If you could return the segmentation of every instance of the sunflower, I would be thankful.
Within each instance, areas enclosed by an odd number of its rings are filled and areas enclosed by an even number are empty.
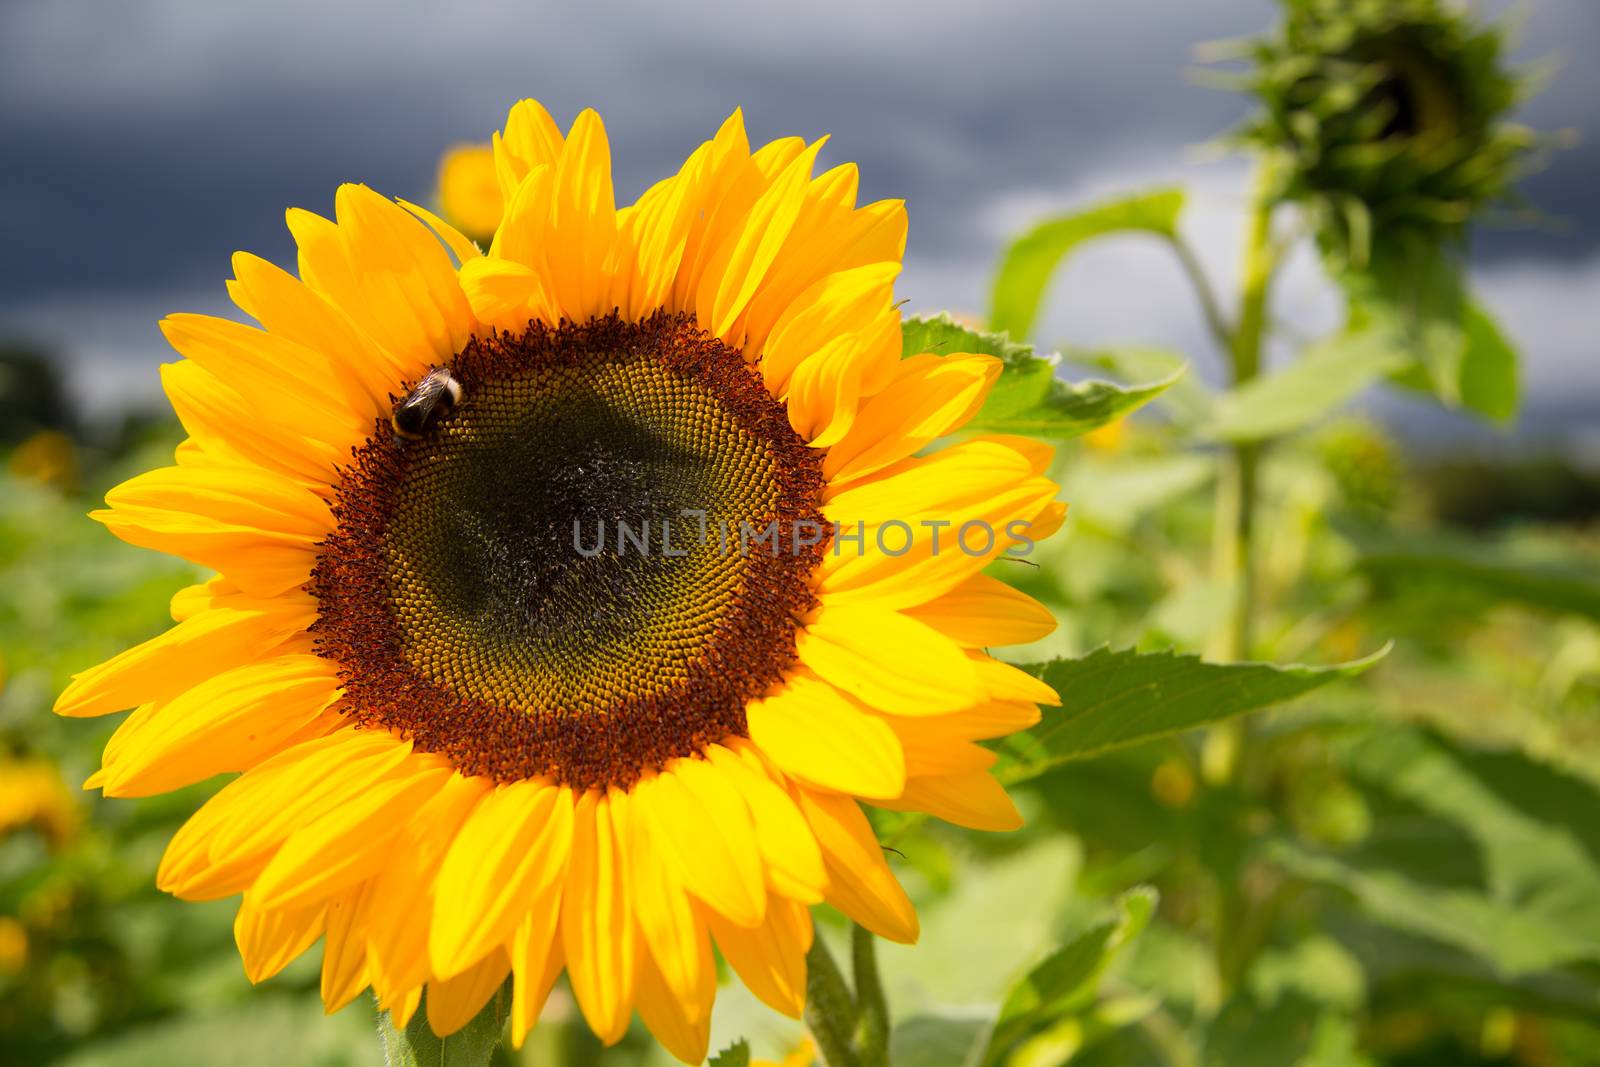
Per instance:
[[[437,198],[440,214],[452,225],[474,240],[488,241],[492,236],[504,211],[504,202],[496,170],[494,149],[488,144],[462,144],[451,147],[441,158],[437,179]]]
[[[974,437],[919,455],[975,413],[1000,369],[987,355],[903,354],[894,292],[907,226],[900,201],[858,206],[853,164],[812,175],[821,143],[785,138],[751,151],[739,113],[633,205],[616,208],[603,123],[586,110],[564,135],[538,103],[520,102],[493,144],[505,212],[486,254],[429,211],[350,184],[337,191],[335,220],[290,210],[299,277],[241,252],[228,290],[260,328],[200,315],[172,315],[162,328],[183,359],[163,368],[163,385],[188,433],[174,463],[116,487],[95,517],[126,541],[185,557],[218,575],[173,597],[173,629],[75,678],[56,710],[79,717],[132,708],[88,784],[112,796],[143,796],[238,772],[173,838],[157,874],[161,888],[193,901],[243,894],[234,928],[248,977],[259,982],[323,939],[322,996],[331,1012],[369,987],[402,1026],[422,1004],[435,1033],[453,1033],[511,976],[511,1039],[520,1044],[563,970],[586,1021],[603,1041],[619,1040],[634,1013],[682,1060],[703,1058],[716,979],[713,946],[758,998],[792,1016],[802,1009],[812,904],[826,901],[869,930],[902,943],[917,938],[917,915],[887,863],[860,802],[995,831],[1020,823],[979,741],[1030,726],[1053,691],[983,650],[1049,632],[1049,612],[982,571],[1015,538],[1041,539],[1063,520],[1046,448],[1020,438]],[[419,418],[391,423],[398,400]]]

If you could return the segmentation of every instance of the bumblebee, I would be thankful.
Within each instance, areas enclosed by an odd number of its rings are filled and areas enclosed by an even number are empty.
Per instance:
[[[403,440],[416,440],[422,438],[452,411],[461,398],[463,390],[461,385],[448,368],[434,366],[395,407],[390,421],[396,437]]]

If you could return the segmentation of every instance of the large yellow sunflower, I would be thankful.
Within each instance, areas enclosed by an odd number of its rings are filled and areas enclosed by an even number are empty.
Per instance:
[[[131,708],[89,784],[113,796],[141,796],[239,772],[172,840],[158,884],[186,900],[242,895],[235,933],[249,978],[264,980],[322,937],[324,1002],[333,1011],[369,987],[402,1024],[422,1003],[437,1034],[459,1029],[511,974],[513,1041],[521,1042],[563,969],[589,1026],[607,1043],[620,1038],[634,1012],[682,1060],[704,1057],[715,982],[712,944],[758,997],[787,1014],[801,1011],[813,904],[825,901],[884,938],[913,941],[918,924],[858,801],[998,831],[1019,823],[979,741],[1032,725],[1051,690],[982,650],[1047,633],[1050,613],[982,570],[1016,537],[1043,538],[1062,521],[1045,448],[1020,438],[974,438],[918,455],[973,415],[1000,369],[987,355],[903,354],[894,288],[907,227],[900,201],[857,206],[853,164],[812,176],[820,142],[779,139],[752,152],[737,112],[671,176],[619,210],[602,121],[586,110],[563,136],[542,106],[515,105],[493,150],[506,210],[487,255],[429,212],[351,184],[337,191],[335,221],[292,209],[299,277],[241,252],[229,293],[260,328],[193,314],[167,318],[163,331],[184,359],[163,368],[164,387],[189,435],[172,465],[121,484],[95,516],[125,541],[182,556],[218,574],[174,596],[172,630],[76,677],[56,710],[82,717]],[[390,428],[397,402],[427,377],[439,404],[415,406],[404,437]]]

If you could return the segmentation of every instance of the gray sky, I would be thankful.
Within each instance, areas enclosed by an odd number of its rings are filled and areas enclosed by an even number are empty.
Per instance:
[[[156,363],[170,359],[155,324],[169,310],[227,311],[222,286],[231,252],[244,247],[288,265],[293,260],[282,211],[291,204],[328,212],[338,182],[359,179],[391,195],[425,196],[444,145],[487,137],[515,98],[535,95],[564,123],[583,105],[601,110],[611,135],[620,196],[630,197],[671,170],[735,105],[744,107],[753,138],[833,133],[825,158],[861,162],[864,196],[907,198],[913,226],[901,292],[916,309],[983,309],[991,266],[1007,238],[1042,212],[1137,186],[1180,180],[1195,192],[1187,225],[1224,285],[1231,276],[1247,173],[1242,159],[1205,159],[1196,149],[1243,114],[1242,100],[1186,81],[1195,42],[1254,33],[1274,18],[1269,0],[1186,0],[765,3],[457,3],[447,6],[332,0],[237,4],[200,0],[121,0],[114,4],[10,0],[0,6],[0,196],[0,330],[60,346],[86,395],[103,404],[153,393]],[[1600,43],[1600,5],[1588,0],[1532,0],[1523,6],[1520,56],[1568,58],[1526,116],[1533,125],[1592,133],[1525,186],[1532,201],[1563,225],[1483,233],[1477,245],[1477,287],[1524,345],[1533,425],[1575,424],[1600,404],[1600,209],[1591,192],[1600,164],[1600,69],[1585,57]],[[1161,250],[1131,241],[1096,248],[1062,274],[1040,333],[1043,342],[1134,340],[1178,345],[1211,366],[1193,304]],[[1337,304],[1305,262],[1285,278],[1280,311],[1299,330],[1335,322]]]

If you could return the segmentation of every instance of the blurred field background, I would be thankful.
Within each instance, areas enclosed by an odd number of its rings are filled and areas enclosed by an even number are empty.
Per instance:
[[[1218,278],[1234,278],[1249,164],[1197,149],[1245,113],[1240,98],[1190,83],[1192,44],[1264,30],[1275,14],[1269,2],[956,7],[828,7],[733,24],[727,11],[524,14],[470,4],[425,21],[364,6],[220,8],[140,1],[103,10],[19,0],[0,10],[5,259],[0,324],[0,1064],[350,1066],[382,1062],[367,1003],[322,1018],[315,951],[258,990],[248,987],[231,940],[232,903],[180,904],[153,889],[153,872],[170,833],[220,782],[149,800],[104,802],[79,790],[116,722],[55,719],[48,709],[69,675],[163,629],[171,592],[195,578],[187,565],[121,544],[84,516],[119,479],[168,461],[180,433],[156,394],[160,315],[176,310],[223,311],[222,278],[236,246],[292,263],[280,211],[291,203],[326,211],[338,180],[366,180],[390,195],[426,197],[439,151],[487,135],[516,96],[539,94],[560,118],[593,103],[612,125],[621,194],[634,194],[742,103],[755,134],[834,132],[831,158],[861,160],[865,195],[908,197],[913,240],[901,290],[915,310],[981,313],[1003,244],[1037,217],[1120,190],[1178,182],[1190,189],[1186,235]],[[1201,740],[1191,734],[1052,769],[1018,787],[1028,829],[1002,837],[883,819],[925,921],[922,946],[883,951],[899,1065],[982,1064],[985,1025],[1019,980],[1057,944],[1089,946],[1080,979],[1008,1047],[1009,1065],[1560,1067],[1600,1063],[1600,519],[1600,209],[1592,200],[1600,74],[1576,60],[1558,68],[1523,117],[1537,126],[1590,133],[1522,186],[1539,219],[1475,235],[1473,283],[1522,351],[1522,414],[1500,425],[1392,390],[1369,395],[1277,445],[1260,516],[1262,603],[1254,655],[1279,662],[1338,663],[1395,645],[1373,670],[1260,719],[1246,785],[1209,776]],[[1057,276],[1032,339],[1100,375],[1128,367],[1093,355],[1126,341],[1181,354],[1194,368],[1150,410],[1059,448],[1070,523],[1013,579],[1059,612],[1059,633],[1007,657],[1026,663],[1110,647],[1203,652],[1229,601],[1209,576],[1215,462],[1190,431],[1220,364],[1175,267],[1151,244],[1131,237],[1085,251]],[[1309,260],[1286,265],[1273,358],[1337,323],[1341,302]],[[1575,0],[1529,4],[1515,56],[1526,61],[1600,43],[1600,8]],[[760,1059],[806,1061],[801,1031],[730,987],[720,995],[713,1048],[744,1035]],[[601,1055],[560,996],[522,1063],[662,1062],[640,1034]],[[1245,921],[1217,937],[1219,886],[1253,902]]]

